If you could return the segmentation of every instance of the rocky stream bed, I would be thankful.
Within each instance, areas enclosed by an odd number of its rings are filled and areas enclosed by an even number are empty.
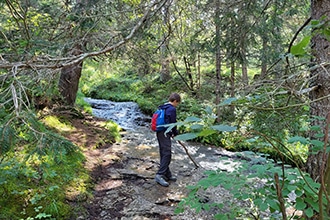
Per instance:
[[[214,170],[219,169],[229,172],[234,170],[243,162],[249,162],[249,158],[242,160],[242,153],[238,154],[221,149],[202,145],[197,143],[183,142],[189,153],[199,166],[198,169],[189,158],[181,145],[173,140],[172,149],[173,154],[170,167],[173,173],[178,178],[176,182],[170,182],[170,187],[162,187],[153,180],[159,165],[158,145],[155,133],[150,130],[149,126],[148,117],[136,113],[134,119],[119,109],[109,111],[109,106],[115,106],[115,104],[89,100],[95,113],[96,106],[98,114],[116,114],[121,124],[124,116],[130,119],[130,123],[124,123],[125,128],[121,133],[122,141],[113,144],[107,142],[96,148],[90,148],[85,151],[86,167],[91,170],[91,174],[95,183],[92,198],[83,203],[87,211],[80,214],[76,219],[87,220],[147,220],[151,219],[160,220],[205,220],[214,219],[214,214],[229,211],[227,206],[222,210],[215,208],[207,211],[202,210],[198,213],[191,209],[186,209],[182,214],[174,214],[177,205],[188,193],[187,186],[195,184],[205,176],[205,170]],[[82,144],[92,146],[96,143],[91,143],[95,138],[95,128],[98,121],[92,116],[88,123],[84,122],[85,130],[78,130],[77,134],[70,135],[71,139],[81,140],[81,132],[85,132],[84,140],[87,140]],[[229,201],[231,197],[230,193],[219,186],[206,190],[207,203]],[[107,115],[98,115],[98,117],[109,119]],[[226,163],[219,159],[226,156]],[[125,107],[136,108],[126,103]]]
[[[101,173],[95,186],[94,199],[88,205],[89,215],[88,219],[100,220],[113,219],[187,219],[212,219],[212,212],[202,212],[198,214],[191,210],[178,215],[174,214],[174,210],[183,197],[187,196],[187,186],[195,183],[204,176],[204,166],[215,169],[218,168],[230,170],[234,168],[237,162],[232,161],[232,164],[222,164],[219,160],[219,153],[216,149],[189,145],[188,148],[190,153],[201,167],[197,169],[185,153],[181,146],[177,143],[173,143],[173,157],[171,165],[172,172],[179,178],[176,182],[171,182],[169,187],[163,187],[159,185],[153,180],[159,164],[159,158],[157,141],[154,134],[147,127],[142,127],[137,130],[122,132],[123,138],[121,142],[102,149],[98,149],[98,173]],[[213,190],[211,200],[215,201],[221,199],[228,197],[229,193],[219,188]],[[79,219],[86,219],[84,215]]]

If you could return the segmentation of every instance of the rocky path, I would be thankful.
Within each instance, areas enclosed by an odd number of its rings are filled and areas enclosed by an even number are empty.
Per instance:
[[[178,177],[177,182],[170,182],[170,187],[162,187],[153,180],[159,165],[158,145],[155,133],[149,129],[150,119],[139,111],[137,104],[132,102],[118,103],[106,100],[86,99],[93,108],[93,116],[86,115],[83,120],[72,119],[72,124],[77,129],[75,133],[67,134],[67,138],[78,146],[83,146],[86,162],[86,167],[90,172],[94,183],[93,194],[84,204],[86,210],[73,219],[90,220],[146,220],[150,219],[161,220],[192,220],[214,219],[214,214],[230,211],[228,205],[222,210],[212,207],[210,211],[201,210],[198,214],[193,210],[186,208],[182,214],[173,214],[179,202],[188,195],[187,186],[193,185],[206,176],[204,171],[220,169],[227,172],[235,171],[238,166],[251,160],[250,155],[246,157],[240,153],[234,153],[218,148],[183,142],[189,153],[199,166],[197,169],[194,164],[189,158],[181,145],[174,140],[172,146],[172,161],[170,166],[172,173]],[[232,199],[229,192],[225,190],[220,186],[207,189],[199,195],[203,200],[210,204],[215,203],[225,203]],[[109,132],[101,126],[103,120],[113,120],[126,130],[121,133],[122,138],[121,142],[113,143],[107,138]],[[226,157],[226,161],[219,159]]]
[[[247,152],[233,153],[220,148],[215,148],[195,143],[184,143],[190,154],[198,164],[200,168],[196,168],[194,164],[189,158],[180,144],[173,140],[172,147],[172,162],[170,166],[173,174],[179,178],[176,182],[171,182],[169,187],[162,187],[153,180],[159,165],[158,145],[155,133],[149,129],[147,119],[138,109],[136,103],[120,103],[118,110],[116,103],[103,100],[89,100],[94,108],[92,112],[97,113],[98,118],[88,115],[83,119],[74,119],[70,120],[75,129],[73,133],[65,133],[68,139],[83,149],[86,159],[86,168],[90,171],[93,182],[93,195],[84,202],[85,210],[75,215],[74,219],[87,220],[147,220],[151,219],[160,220],[205,220],[214,219],[214,215],[218,213],[231,212],[230,207],[225,205],[233,201],[230,193],[220,186],[209,188],[198,195],[207,203],[220,203],[225,204],[224,209],[212,208],[206,211],[202,210],[198,213],[188,208],[181,214],[173,214],[179,202],[188,195],[187,186],[195,184],[206,176],[204,171],[220,169],[229,173],[235,170],[243,163],[248,166],[257,163],[265,163],[265,158]],[[128,127],[126,131],[121,132],[122,140],[114,144],[108,137],[109,131],[101,125],[105,118],[113,120],[119,118],[118,124],[123,128]],[[70,200],[73,206],[80,206],[81,202],[74,198]],[[235,201],[238,207],[245,205],[251,205]],[[265,220],[270,213],[262,213]],[[140,114],[130,114],[136,111]],[[224,157],[228,160],[220,160]]]
[[[87,155],[87,162],[93,169],[92,173],[96,182],[93,198],[86,206],[88,210],[88,217],[82,215],[79,219],[99,220],[130,219],[142,220],[149,219],[155,219],[159,220],[164,219],[212,219],[212,212],[201,212],[197,214],[192,210],[187,210],[181,214],[174,214],[175,207],[188,192],[186,186],[190,185],[195,183],[203,177],[205,169],[221,169],[231,171],[240,162],[231,159],[228,164],[221,163],[219,159],[220,155],[226,155],[230,157],[230,152],[216,150],[214,149],[185,143],[191,155],[201,167],[196,169],[194,165],[189,159],[182,147],[177,143],[173,141],[173,154],[171,166],[171,170],[179,179],[175,182],[171,182],[169,187],[163,187],[154,182],[154,176],[158,168],[159,162],[158,146],[155,134],[146,127],[141,127],[134,131],[128,131],[122,132],[122,141],[112,145],[106,145],[101,148],[93,150]],[[215,199],[223,198],[229,194],[220,188],[213,190],[212,194]]]

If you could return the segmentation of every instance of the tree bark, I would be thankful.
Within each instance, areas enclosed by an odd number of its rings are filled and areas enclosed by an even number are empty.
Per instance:
[[[79,62],[79,63],[64,67],[61,70],[61,74],[59,82],[59,90],[63,98],[64,103],[63,104],[71,106],[73,106],[75,103],[76,98],[79,84],[79,82],[81,75],[83,63],[83,61]],[[72,55],[78,55],[82,53],[81,45],[76,45],[74,49],[71,51]]]
[[[326,97],[330,95],[330,66],[325,64],[329,62],[330,58],[330,42],[323,36],[317,33],[312,39],[311,43],[312,47],[313,59],[313,64],[318,68],[314,68],[311,72],[311,76],[310,87],[318,86],[318,89],[311,91],[310,96],[311,103],[310,106],[310,112],[311,116],[319,116],[325,118],[330,110],[330,97]],[[306,165],[306,169],[313,179],[320,182],[320,176],[324,174],[319,172],[323,169],[321,169],[322,163],[327,161],[322,161],[323,152],[319,152],[315,154],[309,154]],[[330,11],[330,6],[329,1],[321,0],[312,0],[311,3],[312,15],[312,19],[319,20],[322,16],[326,15],[329,23]],[[319,120],[317,121],[313,121],[311,125],[320,125],[324,131],[325,120]],[[311,139],[315,139],[315,133],[310,133]]]
[[[201,69],[200,71],[201,67],[201,62],[200,55],[198,52],[198,59],[197,74],[197,88],[200,89],[201,87]]]
[[[242,80],[244,85],[247,86],[249,83],[248,76],[248,72],[246,63],[243,63],[242,66]]]
[[[245,48],[245,43],[243,43],[242,48],[243,46],[242,53],[242,79],[244,86],[247,86],[249,84],[248,73],[247,62]]]
[[[230,82],[231,86],[230,87],[230,97],[235,97],[235,62],[231,62],[231,68],[230,66],[231,71]],[[230,106],[231,111],[230,111],[233,116],[236,114],[234,114],[235,110],[235,106],[233,105]]]
[[[231,86],[230,89],[231,87],[230,92],[230,97],[235,97],[235,62],[231,62],[230,67],[231,72],[230,81]]]
[[[267,70],[267,61],[265,57],[263,55],[261,58],[261,68],[260,77],[261,79],[265,79],[266,78]],[[266,54],[267,48],[268,50],[267,38],[262,36],[261,35],[262,39],[262,54]]]
[[[219,104],[220,104],[221,94],[221,59],[220,48],[217,48],[216,57],[216,84],[215,93],[216,97],[215,104],[217,107],[216,111],[217,109],[216,115],[217,113],[217,118],[216,120],[219,124],[221,121],[221,110]]]
[[[163,37],[162,44],[160,47],[161,63],[161,67],[160,78],[161,82],[165,82],[164,83],[171,79],[170,70],[169,68],[170,60],[168,57],[167,48],[168,48],[169,40],[169,34],[171,33],[163,33]],[[163,21],[164,27],[167,27],[169,24],[169,4],[171,3],[167,3],[167,5],[162,9]]]
[[[311,102],[310,107],[310,112],[311,116],[318,116],[322,118],[327,118],[327,121],[323,120],[316,120],[312,121],[311,125],[316,125],[320,126],[325,138],[319,139],[324,142],[324,146],[322,150],[312,152],[312,145],[310,148],[310,153],[307,159],[306,165],[306,169],[313,179],[321,184],[319,191],[319,205],[322,205],[322,200],[324,195],[330,192],[329,173],[330,168],[328,164],[329,156],[326,150],[328,139],[328,129],[330,118],[329,114],[330,112],[330,67],[329,63],[330,57],[330,43],[319,31],[317,27],[314,31],[311,42],[311,46],[313,58],[312,62],[313,66],[311,73],[310,87],[317,87],[317,89],[310,91],[310,98]],[[312,20],[320,20],[320,22],[327,22],[329,25],[330,9],[329,1],[321,0],[311,0],[311,16]],[[329,200],[327,203],[327,209],[325,214],[321,206],[317,216],[313,216],[311,219],[328,219],[329,215]],[[310,132],[310,139],[317,139],[315,134],[318,132]]]
[[[220,39],[220,23],[219,19],[220,9],[220,5],[219,1],[216,1],[216,11],[215,15],[216,33],[216,51],[215,55],[216,63],[216,84],[215,93],[216,97],[215,104],[217,106],[216,111],[217,118],[216,120],[219,124],[221,121],[221,110],[219,104],[220,104],[221,94],[221,58]]]
[[[186,71],[186,73],[188,77],[190,88],[190,90],[194,91],[194,83],[192,75],[191,66],[191,65],[186,57],[184,55],[184,60]]]

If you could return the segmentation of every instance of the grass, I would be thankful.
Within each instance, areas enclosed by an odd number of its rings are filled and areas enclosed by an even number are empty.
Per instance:
[[[71,206],[66,201],[67,196],[66,192],[68,188],[73,187],[76,189],[77,193],[81,195],[86,194],[86,185],[83,189],[75,187],[76,179],[79,178],[81,182],[89,182],[89,177],[83,167],[82,161],[83,157],[81,153],[77,151],[62,155],[62,162],[57,163],[54,156],[50,153],[43,155],[36,153],[31,154],[30,150],[17,151],[13,154],[6,156],[0,165],[2,183],[0,181],[0,192],[2,196],[0,199],[0,205],[2,208],[0,215],[0,219],[29,219],[37,218],[41,216],[46,216],[58,219],[65,219],[66,216],[70,216],[71,210]]]
[[[84,209],[79,206],[72,206],[68,201],[78,204],[92,197],[92,183],[89,171],[85,166],[85,158],[83,151],[94,148],[92,145],[102,145],[108,143],[113,143],[120,140],[120,129],[118,125],[110,121],[103,121],[97,122],[64,116],[46,115],[40,122],[35,121],[30,118],[31,122],[28,127],[26,123],[11,130],[17,132],[21,139],[16,142],[15,151],[11,150],[1,154],[0,171],[0,204],[1,210],[0,215],[0,219],[66,219],[75,218],[76,213],[82,214]],[[81,138],[83,134],[86,138]],[[67,138],[71,138],[70,142]]]
[[[66,132],[74,131],[75,129],[70,123],[63,118],[62,118],[55,116],[50,115],[45,117],[42,120],[46,125],[55,129],[61,133]]]

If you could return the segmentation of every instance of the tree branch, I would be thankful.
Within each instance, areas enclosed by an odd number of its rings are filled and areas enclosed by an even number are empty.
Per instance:
[[[138,30],[143,26],[145,22],[149,17],[152,12],[154,7],[157,6],[154,10],[154,14],[169,0],[160,0],[162,1],[157,1],[151,4],[147,9],[143,15],[127,36],[118,42],[110,46],[105,48],[98,51],[89,52],[74,56],[59,58],[51,58],[46,56],[42,57],[37,57],[33,60],[22,62],[18,62],[12,63],[5,60],[0,60],[0,69],[10,69],[14,67],[17,68],[23,68],[46,69],[57,69],[74,65],[81,62],[87,58],[98,56],[108,53],[121,46],[134,37]],[[41,63],[51,63],[49,64],[39,64]]]

